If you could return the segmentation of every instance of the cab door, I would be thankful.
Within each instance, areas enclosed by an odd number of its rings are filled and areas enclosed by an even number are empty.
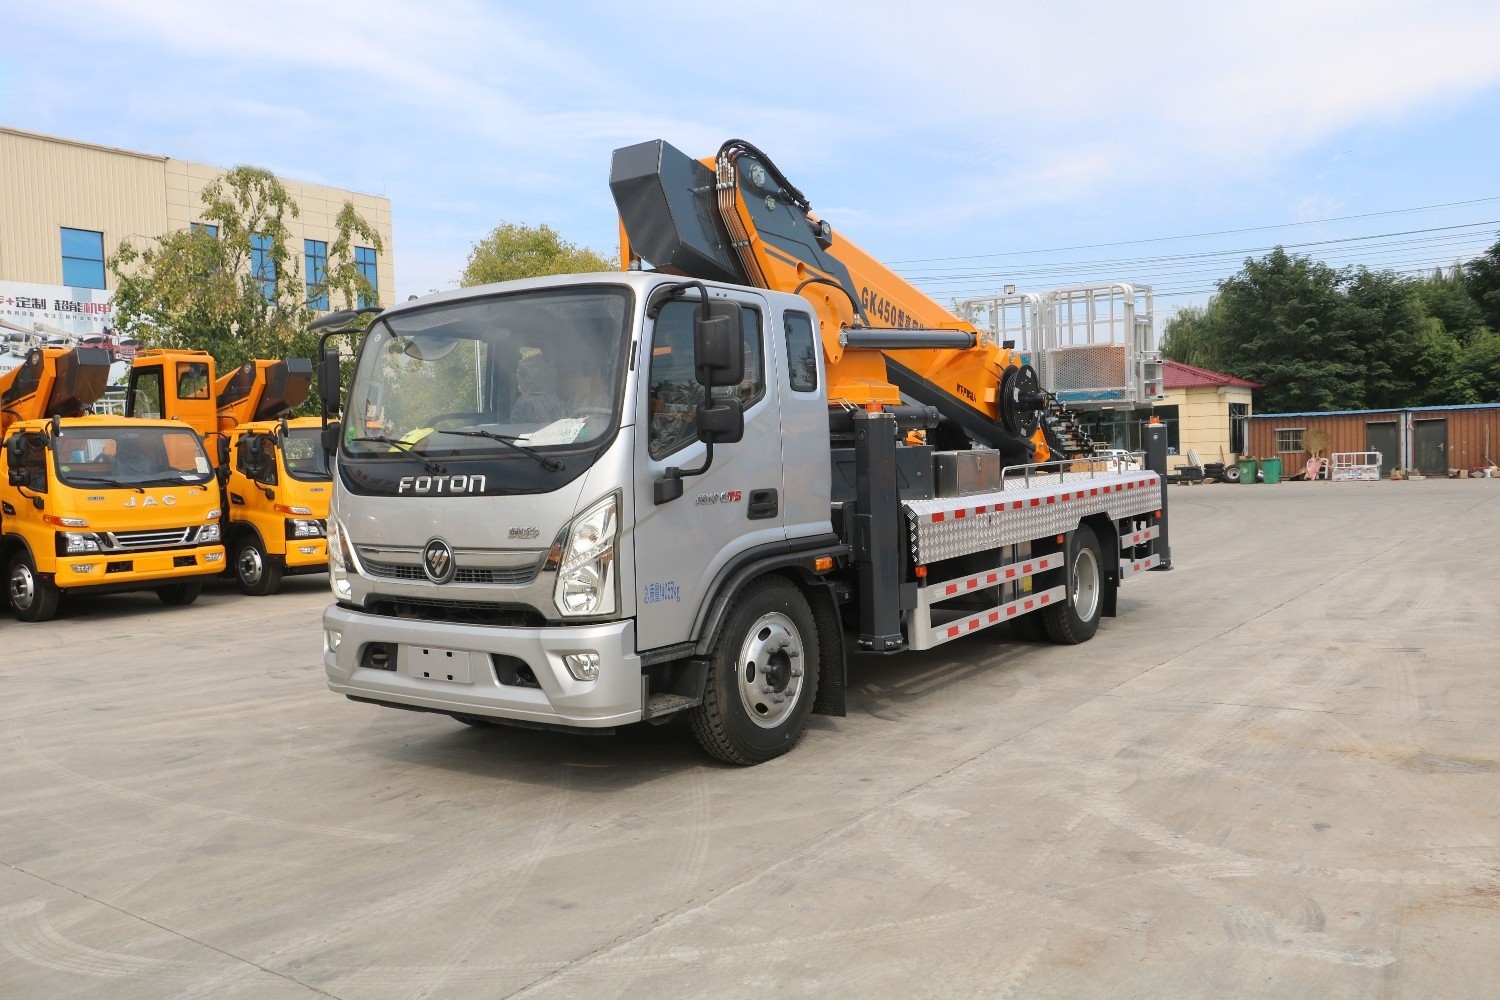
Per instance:
[[[634,550],[638,648],[645,650],[687,640],[693,622],[719,571],[738,555],[761,546],[772,546],[785,540],[785,505],[777,371],[779,352],[770,348],[769,310],[764,300],[752,293],[738,293],[731,298],[740,304],[746,375],[738,386],[716,389],[712,392],[741,399],[745,432],[739,443],[715,445],[711,467],[702,475],[683,477],[683,495],[662,505],[654,503],[654,484],[670,466],[692,471],[703,466],[708,449],[697,437],[696,409],[705,390],[696,382],[693,364],[693,321],[699,303],[685,299],[670,301],[644,327],[650,342],[637,407]]]

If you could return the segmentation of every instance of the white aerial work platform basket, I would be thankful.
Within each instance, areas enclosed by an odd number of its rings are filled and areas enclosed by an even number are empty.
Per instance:
[[[1330,479],[1334,481],[1372,481],[1379,480],[1383,454],[1377,451],[1360,452],[1334,453],[1330,455]]]

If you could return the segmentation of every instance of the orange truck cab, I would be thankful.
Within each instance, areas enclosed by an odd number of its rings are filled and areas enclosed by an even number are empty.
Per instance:
[[[111,361],[107,349],[39,348],[31,350],[24,364],[0,377],[0,558],[8,603],[22,620],[36,622],[52,618],[63,593],[105,593],[152,588],[167,605],[186,605],[197,599],[206,577],[223,571],[222,506],[209,456],[194,430],[172,421],[85,415],[87,408],[103,394]]]
[[[222,377],[216,377],[213,357],[204,351],[154,350],[138,353],[133,361],[127,403],[128,413],[166,417],[192,427],[202,437],[221,488],[222,525],[228,557],[224,571],[233,573],[243,593],[259,596],[276,592],[284,575],[327,570],[326,527],[331,489],[318,418],[285,418],[309,393],[312,368],[309,359],[250,360]]]
[[[264,420],[239,425],[229,433],[224,486],[229,520],[227,542],[231,554],[230,565],[243,592],[253,595],[274,594],[284,574],[323,572],[327,567],[326,528],[331,491],[322,444],[321,420],[315,416],[292,419]]]

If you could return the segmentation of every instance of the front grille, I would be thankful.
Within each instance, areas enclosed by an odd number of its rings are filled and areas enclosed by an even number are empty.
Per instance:
[[[467,584],[493,584],[517,586],[530,583],[535,577],[538,563],[528,565],[512,568],[466,568],[461,565],[457,568],[452,582]],[[379,578],[412,581],[419,581],[427,579],[420,566],[372,560],[367,557],[362,559],[362,566],[369,575]]]
[[[529,606],[414,598],[372,597],[367,599],[364,610],[371,614],[387,617],[501,627],[524,628],[539,628],[547,624],[544,616]]]
[[[190,544],[194,531],[192,527],[111,532],[104,533],[111,550],[143,550],[179,547]]]

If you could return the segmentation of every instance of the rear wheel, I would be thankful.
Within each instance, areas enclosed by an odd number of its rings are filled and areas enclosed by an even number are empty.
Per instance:
[[[37,622],[49,620],[56,614],[60,593],[55,584],[39,575],[28,553],[22,551],[13,556],[8,566],[6,578],[8,600],[18,616],[22,621]]]
[[[236,547],[234,559],[234,569],[237,582],[242,593],[252,596],[263,596],[276,593],[282,576],[282,565],[267,553],[266,548],[259,536],[253,532],[247,532]]]
[[[162,603],[169,606],[184,606],[192,604],[201,594],[203,587],[203,581],[199,579],[194,579],[177,583],[156,587],[156,594]]]
[[[1097,630],[1102,613],[1104,580],[1099,542],[1091,528],[1081,525],[1072,535],[1067,552],[1067,595],[1064,604],[1048,606],[1039,612],[1048,637],[1056,644],[1077,644],[1089,640]]]
[[[711,658],[703,702],[692,710],[690,718],[695,737],[708,753],[731,764],[752,765],[778,757],[794,747],[803,734],[816,693],[819,673],[819,649],[811,610],[801,592],[786,579],[766,575],[753,583],[739,595]]]

